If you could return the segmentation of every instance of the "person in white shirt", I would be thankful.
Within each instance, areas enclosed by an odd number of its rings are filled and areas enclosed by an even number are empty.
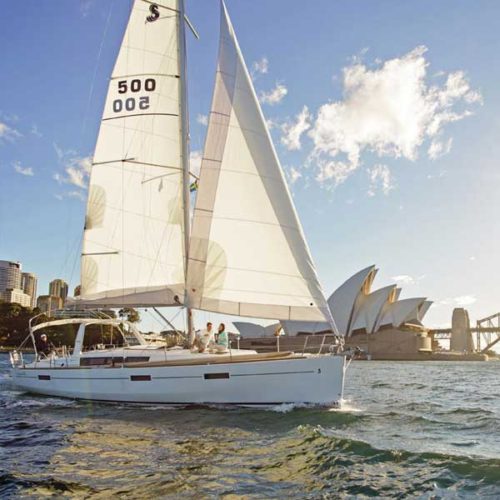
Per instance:
[[[214,343],[214,333],[212,329],[212,323],[207,321],[206,329],[203,330],[198,334],[197,339],[198,349],[200,353],[205,351],[208,347]]]

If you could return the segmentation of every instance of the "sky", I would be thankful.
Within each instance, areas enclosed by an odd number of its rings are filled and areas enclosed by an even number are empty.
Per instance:
[[[396,282],[403,287],[401,298],[420,296],[435,301],[424,322],[431,327],[449,326],[453,307],[467,307],[473,321],[499,311],[500,233],[497,228],[500,205],[499,135],[500,129],[500,38],[498,31],[500,4],[497,0],[454,0],[407,2],[396,0],[313,1],[281,0],[227,0],[228,9],[287,178],[326,296],[358,270],[375,263],[380,270],[373,286],[380,287]],[[108,81],[128,17],[130,0],[27,0],[22,3],[3,2],[0,27],[0,259],[22,261],[23,269],[39,275],[39,294],[47,293],[49,281],[57,277],[69,281],[71,289],[79,283],[79,259],[88,175]],[[200,35],[200,41],[188,34],[188,76],[192,166],[199,164],[213,85],[218,39],[219,7],[218,0],[186,0],[187,13]]]

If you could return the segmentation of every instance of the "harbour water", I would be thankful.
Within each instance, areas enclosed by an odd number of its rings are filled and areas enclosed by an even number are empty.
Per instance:
[[[139,407],[81,402],[22,394],[9,387],[7,355],[0,354],[0,498],[38,498],[42,496],[147,498],[170,497],[339,498],[361,498],[379,495],[388,498],[500,498],[500,363],[392,362],[355,362],[350,367],[345,394],[347,402],[343,410],[278,407],[271,410],[208,408],[171,409],[159,406]]]

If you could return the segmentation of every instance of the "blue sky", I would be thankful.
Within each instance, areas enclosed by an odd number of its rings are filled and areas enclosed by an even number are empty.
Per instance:
[[[355,272],[373,263],[380,269],[375,285],[403,282],[403,297],[425,296],[436,302],[426,318],[429,326],[449,324],[453,307],[465,305],[474,319],[498,312],[500,293],[498,289],[500,233],[497,228],[500,205],[499,143],[500,79],[498,22],[500,5],[497,1],[364,1],[227,0],[228,8],[266,116],[291,185],[297,207],[326,295]],[[45,292],[51,279],[60,276],[76,286],[85,194],[85,168],[92,154],[107,84],[130,8],[129,0],[28,0],[20,4],[4,3],[0,20],[0,186],[0,258],[22,261],[24,269],[40,275],[39,293]],[[187,0],[187,12],[202,37],[198,42],[189,36],[189,86],[193,159],[202,147],[206,127],[202,122],[209,109],[217,49],[219,12],[217,0]]]

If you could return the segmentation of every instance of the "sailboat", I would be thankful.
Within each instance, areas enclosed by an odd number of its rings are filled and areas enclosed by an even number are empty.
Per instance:
[[[186,76],[186,26],[192,27],[185,15],[183,0],[135,0],[109,85],[90,176],[81,261],[81,295],[75,298],[76,309],[93,311],[121,307],[184,307],[187,312],[187,330],[193,342],[193,309],[229,315],[279,320],[328,321],[335,330],[292,199],[225,4],[221,2],[220,42],[214,90],[192,222],[190,208],[189,133]],[[38,351],[34,361],[25,361],[21,351],[11,354],[13,382],[18,388],[36,393],[89,400],[143,403],[269,405],[284,403],[340,405],[347,362],[337,341],[318,353],[277,352],[264,354],[230,347],[225,352],[203,351],[148,343],[132,323],[97,313],[74,314],[39,323],[31,321],[29,338],[37,351],[37,338],[46,329],[62,325],[73,327],[76,339],[71,347],[45,356]],[[87,335],[92,328],[113,329],[116,341],[88,346]]]

